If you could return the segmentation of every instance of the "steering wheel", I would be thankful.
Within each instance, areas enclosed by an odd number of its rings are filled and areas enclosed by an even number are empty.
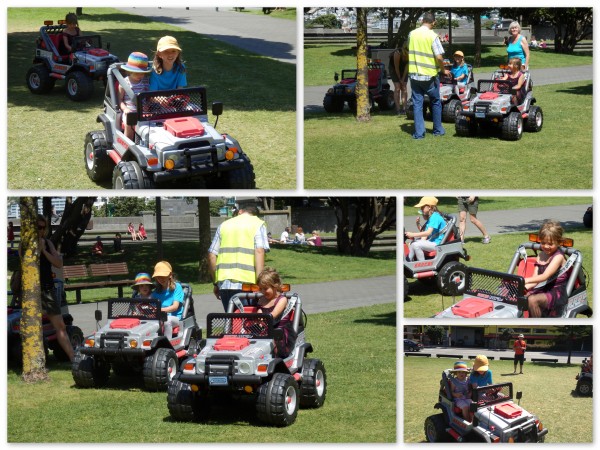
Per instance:
[[[170,108],[186,108],[191,98],[187,95],[181,94],[178,95],[174,95],[169,97],[166,103],[166,106]]]

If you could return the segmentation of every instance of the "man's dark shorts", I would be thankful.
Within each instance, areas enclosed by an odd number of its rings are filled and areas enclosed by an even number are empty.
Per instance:
[[[60,303],[56,298],[55,291],[54,287],[50,288],[42,288],[41,297],[42,308],[45,313],[51,316],[55,315],[59,315],[62,313]]]
[[[458,211],[461,212],[465,211],[464,212],[468,211],[469,214],[473,215],[477,215],[478,209],[478,199],[474,199],[476,200],[472,203],[468,203],[468,197],[459,197],[458,200]]]
[[[514,358],[514,362],[524,362],[524,354],[520,354],[520,355],[515,354]]]

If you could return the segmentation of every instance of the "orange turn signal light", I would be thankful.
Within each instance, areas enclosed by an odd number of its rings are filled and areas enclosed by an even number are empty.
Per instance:
[[[559,243],[560,246],[565,247],[573,247],[574,243],[573,239],[571,238],[562,238],[560,242]],[[538,234],[534,233],[530,233],[529,236],[529,241],[532,242],[539,243],[542,241],[541,240]]]
[[[45,22],[44,20],[44,25],[46,26],[53,25],[53,21],[51,20],[46,20]]]
[[[149,166],[150,165],[153,166],[153,165],[157,165],[159,161],[158,162],[158,158],[154,157],[152,158],[148,158],[147,162]]]
[[[175,166],[175,164],[173,160],[169,159],[167,161],[166,159],[164,166],[166,170],[172,170]]]

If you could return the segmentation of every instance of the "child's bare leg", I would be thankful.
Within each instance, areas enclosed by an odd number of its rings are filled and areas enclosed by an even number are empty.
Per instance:
[[[530,317],[541,317],[542,313],[542,309],[547,306],[547,299],[545,293],[540,293],[538,294],[534,294],[528,297],[528,308]]]

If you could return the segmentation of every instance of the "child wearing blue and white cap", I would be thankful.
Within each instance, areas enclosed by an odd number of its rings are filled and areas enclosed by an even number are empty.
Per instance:
[[[454,401],[455,405],[461,408],[464,420],[472,421],[470,410],[470,405],[472,402],[471,398],[472,392],[467,377],[469,370],[467,364],[462,361],[455,362],[453,370],[454,378],[450,378],[451,390],[452,390],[451,394]]]
[[[136,100],[135,95],[149,90],[149,79],[146,75],[150,72],[148,58],[146,54],[139,52],[132,52],[129,56],[127,64],[120,67],[130,74],[124,79],[133,92],[134,96],[130,96],[123,87],[119,84],[119,106],[123,114],[123,125],[126,137],[133,141],[135,136],[133,126],[127,125],[126,116],[128,113],[137,111]]]

